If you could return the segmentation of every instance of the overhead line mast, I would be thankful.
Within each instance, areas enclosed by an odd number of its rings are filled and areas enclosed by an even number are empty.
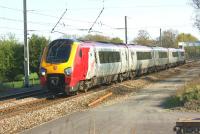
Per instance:
[[[128,37],[127,36],[127,16],[125,16],[125,43],[127,44]]]
[[[24,67],[25,79],[24,78],[25,82],[24,80],[25,87],[29,87],[29,47],[27,41],[27,13],[26,0],[23,0],[23,9],[24,25]]]

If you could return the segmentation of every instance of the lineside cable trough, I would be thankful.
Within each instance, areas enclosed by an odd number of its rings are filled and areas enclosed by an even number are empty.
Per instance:
[[[181,118],[183,119],[178,119],[177,123],[176,121],[176,126],[174,128],[174,132],[175,130],[176,134],[200,134],[200,118]]]
[[[108,93],[103,96],[102,96],[88,104],[88,107],[91,107],[97,104],[98,103],[102,102],[102,101],[111,96],[112,96],[112,92],[110,92]]]

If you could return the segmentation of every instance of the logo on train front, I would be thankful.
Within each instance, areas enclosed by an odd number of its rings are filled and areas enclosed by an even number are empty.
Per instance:
[[[57,66],[53,66],[53,69],[56,70],[57,70]]]

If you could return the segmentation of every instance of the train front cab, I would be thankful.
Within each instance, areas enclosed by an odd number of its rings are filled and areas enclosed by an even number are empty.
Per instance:
[[[87,63],[87,53],[88,49],[83,49],[83,50],[79,47],[81,43],[77,42],[72,41],[74,40],[64,39],[57,39],[59,40],[55,40],[48,45],[44,50],[40,66],[40,82],[42,87],[52,92],[63,92],[67,93],[75,91],[78,89],[78,82],[83,79],[87,71],[87,66],[85,66]]]

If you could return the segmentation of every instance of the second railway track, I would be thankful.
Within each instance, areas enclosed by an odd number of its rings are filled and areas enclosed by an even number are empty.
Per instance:
[[[33,91],[29,91],[21,92],[13,94],[2,96],[0,98],[0,104],[2,104],[2,102],[14,99],[20,99],[29,97],[34,96],[41,95],[47,92],[48,91],[42,90],[31,90]]]
[[[49,99],[48,97],[35,99],[35,100],[22,103],[18,104],[13,106],[7,107],[0,109],[0,120],[21,114],[29,112],[36,110],[52,105],[66,101],[79,97],[81,97],[87,95],[91,93],[99,92],[103,90],[108,88],[110,89],[116,87],[116,85],[111,85],[113,86],[103,86],[87,92],[85,93],[79,93],[79,94],[74,96],[62,97],[62,96],[55,99]]]

